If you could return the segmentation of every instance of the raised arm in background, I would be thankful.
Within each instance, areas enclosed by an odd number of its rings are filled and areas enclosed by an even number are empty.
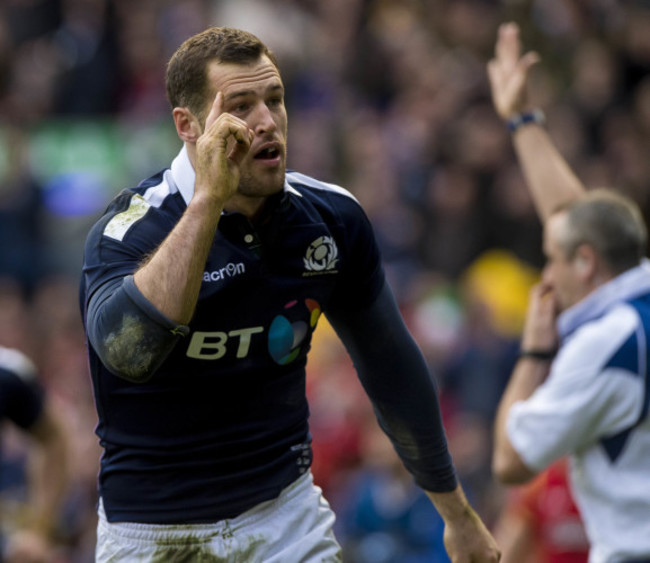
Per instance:
[[[540,59],[537,53],[531,52],[522,55],[519,27],[514,23],[505,23],[499,27],[494,58],[489,61],[487,69],[491,87],[493,103],[497,113],[506,122],[514,124],[515,128],[512,135],[514,148],[540,218],[544,222],[557,208],[581,195],[585,190],[584,186],[558,151],[547,132],[539,121],[540,112],[530,106],[527,94],[527,87],[529,71]]]

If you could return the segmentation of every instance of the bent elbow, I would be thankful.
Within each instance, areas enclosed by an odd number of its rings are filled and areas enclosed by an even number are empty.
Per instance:
[[[145,383],[150,379],[167,356],[173,347],[173,343],[166,339],[156,338],[152,333],[151,327],[142,322],[136,317],[125,316],[118,330],[109,333],[97,342],[95,348],[103,364],[110,372],[119,377],[134,383]]]
[[[159,312],[137,292],[131,276],[123,279],[118,278],[97,290],[89,300],[86,320],[85,324],[89,341],[104,367],[116,376],[134,383],[144,383],[150,379],[167,358],[180,338],[190,330],[186,327],[177,326]]]
[[[145,354],[140,354],[135,350],[130,350],[131,353],[125,354],[120,354],[115,350],[111,350],[101,356],[103,365],[114,375],[133,383],[145,383],[153,376],[155,369],[152,360]]]
[[[519,485],[527,482],[536,474],[526,467],[514,450],[510,455],[498,452],[493,455],[492,464],[492,473],[498,481],[505,485]]]
[[[494,460],[493,459],[492,468],[492,473],[496,480],[505,485],[512,485],[519,484],[515,478],[516,477],[510,466],[507,465]]]

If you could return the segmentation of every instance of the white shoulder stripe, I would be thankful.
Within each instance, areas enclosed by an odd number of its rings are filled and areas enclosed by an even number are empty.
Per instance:
[[[289,181],[293,180],[297,182],[310,187],[327,191],[330,191],[344,195],[352,199],[356,202],[359,203],[356,197],[349,191],[337,185],[320,181],[306,175],[296,172],[290,172],[286,174]]]
[[[24,354],[18,350],[7,348],[0,346],[0,367],[5,369],[17,375],[27,382],[36,378],[37,371],[33,362]]]
[[[160,207],[167,196],[178,191],[174,183],[170,181],[169,171],[166,171],[162,182],[147,189],[142,196],[138,194],[132,196],[128,209],[115,215],[107,224],[104,230],[104,235],[122,242],[124,236],[130,227],[143,217],[150,207]]]
[[[122,242],[124,236],[130,227],[144,216],[151,206],[142,196],[136,194],[131,197],[129,206],[126,210],[115,215],[107,224],[104,230],[104,235]]]

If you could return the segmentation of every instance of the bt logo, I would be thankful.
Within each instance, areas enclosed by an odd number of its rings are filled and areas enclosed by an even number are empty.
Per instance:
[[[312,299],[305,299],[303,303],[295,300],[284,305],[283,314],[275,316],[268,329],[267,346],[268,352],[274,361],[281,365],[289,364],[297,358],[309,333],[314,330],[321,313],[321,308],[318,302]],[[203,360],[217,360],[225,356],[229,350],[234,351],[237,359],[248,357],[253,337],[264,333],[265,328],[261,325],[224,332],[220,331],[210,332],[198,331],[193,332],[186,353],[188,357]]]

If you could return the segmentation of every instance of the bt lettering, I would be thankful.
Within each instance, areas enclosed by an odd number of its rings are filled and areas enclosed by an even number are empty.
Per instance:
[[[216,360],[221,358],[227,353],[229,346],[229,341],[235,338],[237,347],[236,358],[245,358],[249,353],[252,335],[264,332],[264,327],[258,326],[228,331],[228,333],[219,331],[211,332],[206,332],[198,331],[193,333],[187,351],[187,356],[192,358],[206,360]]]

